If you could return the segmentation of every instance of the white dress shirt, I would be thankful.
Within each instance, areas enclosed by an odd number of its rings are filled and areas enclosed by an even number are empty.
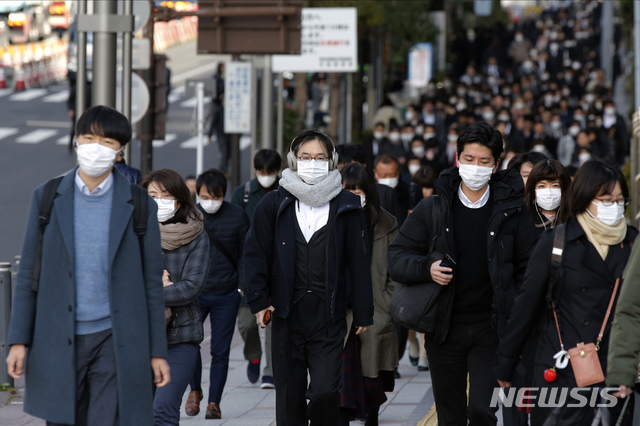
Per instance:
[[[461,202],[465,207],[473,209],[478,209],[486,205],[488,201],[490,194],[490,186],[488,185],[485,187],[487,188],[485,192],[478,201],[472,202],[464,193],[462,189],[462,184],[461,182],[458,192],[458,196]]]
[[[106,179],[102,182],[92,191],[89,190],[89,188],[79,175],[79,168],[77,172],[76,171],[75,182],[76,186],[80,189],[83,194],[88,195],[100,195],[105,193],[113,184],[113,173],[109,173]]]
[[[315,232],[327,224],[329,216],[330,206],[328,202],[321,206],[315,207],[310,206],[298,200],[295,207],[296,209],[296,215],[299,226],[307,242],[309,242]]]

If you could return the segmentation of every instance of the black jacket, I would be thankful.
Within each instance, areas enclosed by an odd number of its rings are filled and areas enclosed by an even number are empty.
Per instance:
[[[622,245],[611,246],[605,262],[588,240],[580,224],[573,218],[566,223],[565,245],[553,296],[564,346],[566,350],[575,347],[578,342],[596,342],[612,293],[616,278],[621,276],[631,252],[631,243],[639,233],[636,229],[629,226]],[[511,317],[498,345],[495,368],[497,379],[509,381],[530,330],[542,320],[543,324],[537,347],[533,376],[533,386],[548,386],[543,378],[544,371],[555,364],[554,356],[560,349],[557,330],[547,297],[551,255],[553,244],[553,232],[544,232],[534,250],[528,265],[524,282],[514,304],[514,312],[519,313]],[[577,387],[570,363],[566,368],[557,370],[558,376],[552,386],[557,387],[563,386]],[[609,333],[615,315],[612,310],[598,354],[605,375],[606,371]]]
[[[247,300],[252,312],[256,313],[273,305],[275,309],[274,315],[284,319],[288,317],[292,309],[294,284],[296,272],[296,254],[295,231],[296,222],[295,207],[297,199],[281,186],[277,191],[269,192],[258,205],[245,243],[244,264]],[[373,323],[373,303],[370,262],[367,255],[365,218],[358,197],[344,190],[330,202],[331,209],[337,212],[329,218],[330,230],[327,265],[327,287],[326,292],[327,318],[333,321],[345,318],[347,305],[352,305],[355,326],[367,326]],[[350,293],[353,297],[348,301]]]
[[[215,214],[208,214],[198,205],[204,217],[204,226],[209,239],[209,271],[202,292],[220,295],[225,295],[239,288],[243,288],[238,271],[242,271],[242,255],[245,238],[249,228],[249,221],[246,214],[242,208],[225,201]],[[235,264],[227,258],[214,242],[214,237],[234,260]]]
[[[493,288],[494,322],[499,336],[506,325],[513,301],[522,282],[529,257],[537,239],[537,235],[528,210],[523,201],[523,182],[519,174],[511,168],[494,174],[490,182],[493,200],[493,209],[489,223],[487,239],[487,250],[490,276]],[[452,168],[443,172],[436,183],[436,191],[441,199],[439,215],[435,223],[442,224],[435,235],[429,233],[433,219],[431,215],[432,209],[433,197],[423,199],[408,217],[389,249],[389,268],[392,280],[409,285],[431,282],[430,267],[434,262],[442,260],[445,253],[456,259],[456,248],[454,238],[452,204],[458,192],[461,181],[457,168]],[[443,286],[438,302],[436,320],[434,327],[436,341],[441,344],[446,338],[451,318],[456,279],[455,274],[452,280],[447,286]],[[429,249],[433,239],[436,239],[433,251],[429,254]]]
[[[165,305],[173,308],[173,316],[167,328],[167,343],[171,345],[181,343],[200,343],[204,337],[203,327],[200,317],[200,311],[197,299],[205,283],[208,273],[209,243],[206,232],[202,231],[193,241],[174,250],[163,250],[165,269],[170,273],[170,279],[174,284],[163,288]]]

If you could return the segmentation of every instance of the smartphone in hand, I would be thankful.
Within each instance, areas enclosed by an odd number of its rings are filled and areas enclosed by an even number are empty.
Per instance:
[[[271,321],[272,317],[272,312],[271,310],[267,310],[264,315],[263,318],[263,322],[264,326],[261,328],[265,328]]]
[[[446,254],[445,254],[443,259],[440,264],[441,267],[447,267],[452,269],[452,272],[443,272],[443,273],[451,275],[455,272],[456,266],[456,262],[452,259],[450,255]]]

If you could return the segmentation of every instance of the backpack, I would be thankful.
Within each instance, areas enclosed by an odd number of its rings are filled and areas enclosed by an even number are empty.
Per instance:
[[[57,189],[64,176],[62,176],[49,180],[45,185],[41,201],[39,207],[39,224],[40,230],[39,239],[34,266],[31,286],[34,293],[37,293],[38,289],[41,269],[43,242],[44,231],[49,222],[54,200],[57,195]],[[134,207],[133,222],[134,230],[138,237],[142,260],[144,257],[144,235],[146,234],[147,224],[146,216],[148,207],[148,197],[147,193],[142,187],[131,184],[131,193]]]

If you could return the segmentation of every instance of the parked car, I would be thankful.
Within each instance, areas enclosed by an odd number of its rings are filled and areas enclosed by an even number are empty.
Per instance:
[[[24,43],[43,39],[51,34],[51,26],[48,20],[49,10],[44,6],[44,2],[4,0],[0,2],[0,19],[6,19],[7,21],[10,43]]]

